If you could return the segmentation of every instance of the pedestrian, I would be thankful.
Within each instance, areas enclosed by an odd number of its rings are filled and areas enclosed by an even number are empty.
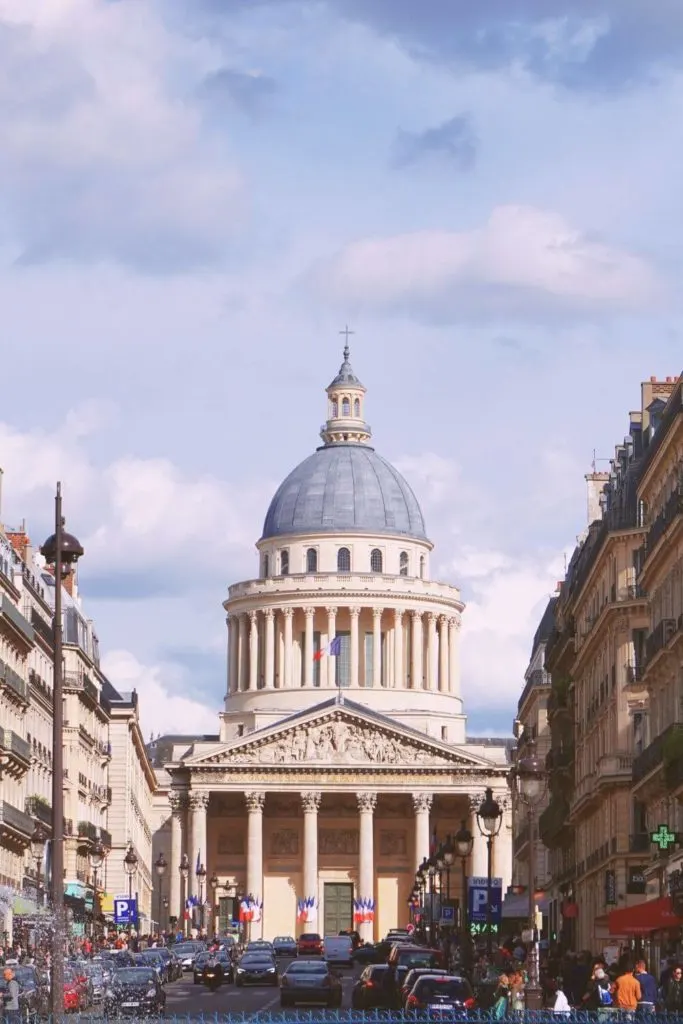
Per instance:
[[[614,1004],[620,1010],[635,1013],[642,996],[640,985],[632,972],[630,963],[623,961],[614,984]]]
[[[4,971],[4,978],[7,984],[3,997],[5,1021],[9,1024],[20,1024],[21,1019],[19,1001],[20,989],[12,968],[8,967]]]
[[[667,983],[664,988],[664,1004],[667,1012],[681,1013],[683,1010],[683,970],[677,965],[672,968],[671,974]]]
[[[641,998],[638,1005],[639,1015],[644,1015],[655,1012],[657,1000],[657,985],[655,977],[648,972],[646,962],[641,959],[636,963],[635,970],[635,977],[640,985],[641,993]]]

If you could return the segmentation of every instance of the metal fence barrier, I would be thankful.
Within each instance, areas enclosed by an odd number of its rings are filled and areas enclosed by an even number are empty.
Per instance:
[[[605,1008],[597,1011],[574,1010],[556,1013],[552,1010],[530,1011],[513,1011],[501,1018],[492,1011],[457,1011],[441,1010],[421,1012],[401,1012],[381,1010],[328,1010],[322,1009],[274,1011],[257,1010],[232,1013],[191,1013],[175,1014],[163,1013],[155,1018],[165,1024],[412,1024],[442,1024],[466,1022],[493,1024],[641,1024],[683,1024],[683,1012],[657,1012],[623,1011],[613,1008]],[[102,1024],[105,1020],[139,1022],[149,1022],[150,1016],[86,1014],[68,1014],[69,1024]],[[39,1018],[41,1023],[51,1024],[50,1018]]]

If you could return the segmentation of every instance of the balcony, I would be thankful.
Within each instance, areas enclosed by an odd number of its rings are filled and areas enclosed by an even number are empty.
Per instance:
[[[676,519],[683,511],[683,490],[677,489],[670,496],[659,515],[654,520],[646,536],[643,566],[644,567],[657,547],[659,542]]]
[[[569,698],[569,691],[570,683],[568,679],[564,678],[553,681],[548,702],[547,709],[549,717],[561,714],[571,714]]]
[[[645,642],[644,667],[648,667],[658,654],[667,647],[680,628],[677,620],[673,618],[665,618],[660,620],[653,630],[647,636]]]
[[[35,608],[31,611],[31,624],[35,632],[44,642],[51,652],[54,646],[54,640],[52,624],[45,621]]]
[[[0,658],[0,683],[4,683],[17,696],[23,701],[28,703],[29,699],[28,684],[21,678],[22,677]]]
[[[650,837],[649,833],[638,832],[630,835],[629,838],[629,853],[646,854],[650,852],[651,846]]]
[[[86,821],[78,821],[78,838],[87,839],[95,842],[98,837],[98,832],[97,828],[93,823]]]
[[[568,644],[573,644],[575,633],[575,623],[573,617],[570,617],[564,624],[562,629],[553,628],[550,633],[545,648],[545,665],[546,669],[550,669],[555,666],[566,649]]]
[[[545,764],[547,772],[569,772],[573,770],[574,756],[574,751],[571,749],[564,749],[552,748],[546,756]]]
[[[112,849],[112,838],[111,833],[107,830],[101,827],[100,832],[100,840],[103,846],[107,849]]]
[[[8,621],[16,632],[20,633],[25,644],[32,648],[35,639],[33,626],[17,609],[7,596],[3,594],[0,606],[0,617]]]
[[[542,813],[539,818],[539,835],[544,845],[550,849],[556,848],[562,844],[564,836],[569,828],[569,805],[566,800],[553,798],[546,809]]]
[[[4,800],[0,802],[0,831],[18,834],[24,838],[29,839],[33,833],[34,829],[33,819],[29,815]]]
[[[596,780],[598,787],[625,782],[631,785],[633,766],[633,754],[629,752],[615,752],[615,753],[603,755],[597,762]]]
[[[11,730],[0,727],[0,750],[4,753],[5,762],[2,768],[8,775],[16,779],[20,778],[29,770],[31,762],[31,751],[30,744],[16,733]]]
[[[541,688],[548,688],[551,684],[551,678],[550,674],[540,669],[532,671],[526,683],[518,702],[518,708],[522,708],[531,693]]]
[[[643,682],[644,670],[642,665],[636,664],[638,665],[627,664],[625,667],[625,683],[626,687],[632,687],[637,690],[643,689]]]
[[[35,670],[31,669],[29,672],[29,686],[33,687],[41,692],[46,699],[51,702],[53,698],[53,693],[52,688]]]
[[[633,785],[637,785],[646,777],[662,766],[665,758],[665,749],[673,744],[682,743],[683,727],[680,723],[672,723],[649,744],[642,753],[633,760],[632,779]]]
[[[37,821],[51,828],[52,824],[52,807],[47,801],[37,796],[26,798],[25,807],[26,813],[30,815]]]
[[[579,780],[575,788],[571,808],[571,812],[572,818],[579,816],[597,802],[599,798],[596,783],[596,772],[590,772]]]
[[[64,689],[75,690],[82,694],[95,704],[99,704],[99,692],[97,687],[85,673],[81,674],[72,672],[66,672],[64,679]]]

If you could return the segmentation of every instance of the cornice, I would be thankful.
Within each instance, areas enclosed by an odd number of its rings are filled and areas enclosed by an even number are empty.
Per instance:
[[[340,588],[327,591],[302,589],[297,591],[247,596],[226,600],[223,605],[228,614],[246,613],[253,610],[264,611],[268,609],[279,610],[289,607],[298,608],[306,604],[324,610],[328,604],[333,602],[337,609],[355,605],[366,607],[370,601],[381,601],[384,609],[391,611],[398,610],[406,614],[423,606],[445,608],[460,615],[466,606],[461,599],[448,600],[442,596],[423,595],[400,597],[390,590],[383,591],[355,590]],[[459,593],[458,588],[453,586],[453,590]]]

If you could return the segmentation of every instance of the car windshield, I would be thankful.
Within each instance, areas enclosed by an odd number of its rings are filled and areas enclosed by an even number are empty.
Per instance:
[[[415,993],[420,1000],[428,1001],[432,998],[446,998],[459,1001],[464,1001],[471,997],[472,993],[468,983],[462,980],[443,978],[423,978],[416,986]]]
[[[241,964],[250,966],[256,964],[266,964],[271,965],[273,961],[269,955],[254,953],[252,954],[245,954],[241,960]]]
[[[173,947],[173,950],[176,955],[180,957],[186,957],[202,950],[203,947],[193,943],[182,943]]]
[[[279,936],[274,939],[274,943],[293,943],[295,940],[290,936]]]
[[[428,967],[432,965],[434,959],[433,955],[428,952],[422,953],[416,952],[403,955],[400,958],[400,962],[402,966],[415,967]]]
[[[314,961],[305,961],[291,964],[285,973],[290,974],[302,974],[307,973],[328,974],[328,968],[326,964]]]
[[[116,973],[116,981],[120,984],[139,984],[152,983],[155,979],[155,975],[152,970],[145,968],[123,968]]]

